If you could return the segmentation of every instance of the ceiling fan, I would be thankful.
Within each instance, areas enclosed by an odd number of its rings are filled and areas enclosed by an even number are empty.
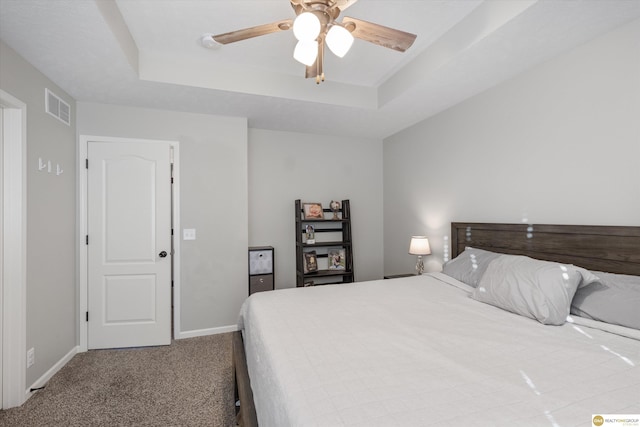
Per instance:
[[[298,40],[294,53],[294,58],[306,66],[305,78],[315,77],[317,84],[324,80],[324,72],[323,67],[325,42],[333,53],[340,57],[344,56],[350,48],[355,38],[367,41],[377,45],[403,52],[407,50],[414,42],[416,35],[354,18],[344,17],[341,22],[337,21],[339,14],[358,0],[289,0],[296,15],[295,19],[288,19],[216,35],[208,35],[203,38],[203,43],[214,41],[221,44],[227,44],[280,31],[293,29],[294,35]]]

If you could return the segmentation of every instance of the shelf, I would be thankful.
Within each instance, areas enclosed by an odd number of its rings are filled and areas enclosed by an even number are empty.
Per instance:
[[[319,270],[315,272],[302,273],[301,276],[304,276],[305,278],[322,277],[339,276],[343,276],[352,275],[353,273],[352,271],[342,270]]]
[[[342,223],[349,222],[349,219],[300,219],[299,221],[302,223]]]
[[[317,242],[313,244],[303,243],[296,243],[300,245],[305,248],[322,247],[346,247],[351,245],[351,242],[337,241],[332,241],[328,242]]]
[[[342,200],[338,219],[332,219],[333,213],[330,209],[323,209],[324,219],[304,219],[301,200],[295,200],[296,253],[296,287],[303,287],[306,282],[319,278],[321,282],[314,285],[345,283],[354,282],[353,251],[352,242],[350,200]],[[340,248],[339,253],[345,258],[341,258],[340,263],[346,269],[328,269],[330,264],[329,255],[334,256],[332,248]],[[305,255],[314,251],[319,270],[312,272],[304,272],[306,259]],[[325,241],[317,241],[312,244],[306,243],[305,235],[308,225],[313,223],[313,232],[317,235],[322,233]],[[332,233],[331,236],[325,233]]]

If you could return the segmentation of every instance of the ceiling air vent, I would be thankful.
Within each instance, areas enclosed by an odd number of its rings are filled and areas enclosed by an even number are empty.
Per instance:
[[[53,116],[67,125],[70,126],[70,105],[48,89],[45,89],[45,108],[47,113]]]

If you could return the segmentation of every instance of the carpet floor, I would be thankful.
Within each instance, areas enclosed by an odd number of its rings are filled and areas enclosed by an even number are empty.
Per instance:
[[[5,426],[217,426],[226,427],[235,426],[234,380],[232,357],[232,334],[228,333],[173,341],[170,346],[106,350],[95,350],[75,355],[70,362],[54,375],[43,390],[38,391],[21,407],[0,411],[0,425]]]

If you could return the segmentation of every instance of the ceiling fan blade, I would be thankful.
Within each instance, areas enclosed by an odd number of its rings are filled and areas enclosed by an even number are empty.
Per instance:
[[[342,25],[351,32],[354,37],[388,48],[403,52],[407,50],[413,43],[417,36],[413,34],[376,24],[350,17],[344,17],[342,21]]]
[[[336,6],[341,10],[339,11],[343,11],[358,1],[359,0],[336,0]]]
[[[213,39],[217,42],[223,44],[227,44],[276,32],[288,30],[293,26],[293,20],[291,19],[279,21],[230,32],[213,36]]]
[[[306,66],[305,73],[305,78],[314,78],[319,74],[318,71],[318,62],[317,60],[310,66]]]

